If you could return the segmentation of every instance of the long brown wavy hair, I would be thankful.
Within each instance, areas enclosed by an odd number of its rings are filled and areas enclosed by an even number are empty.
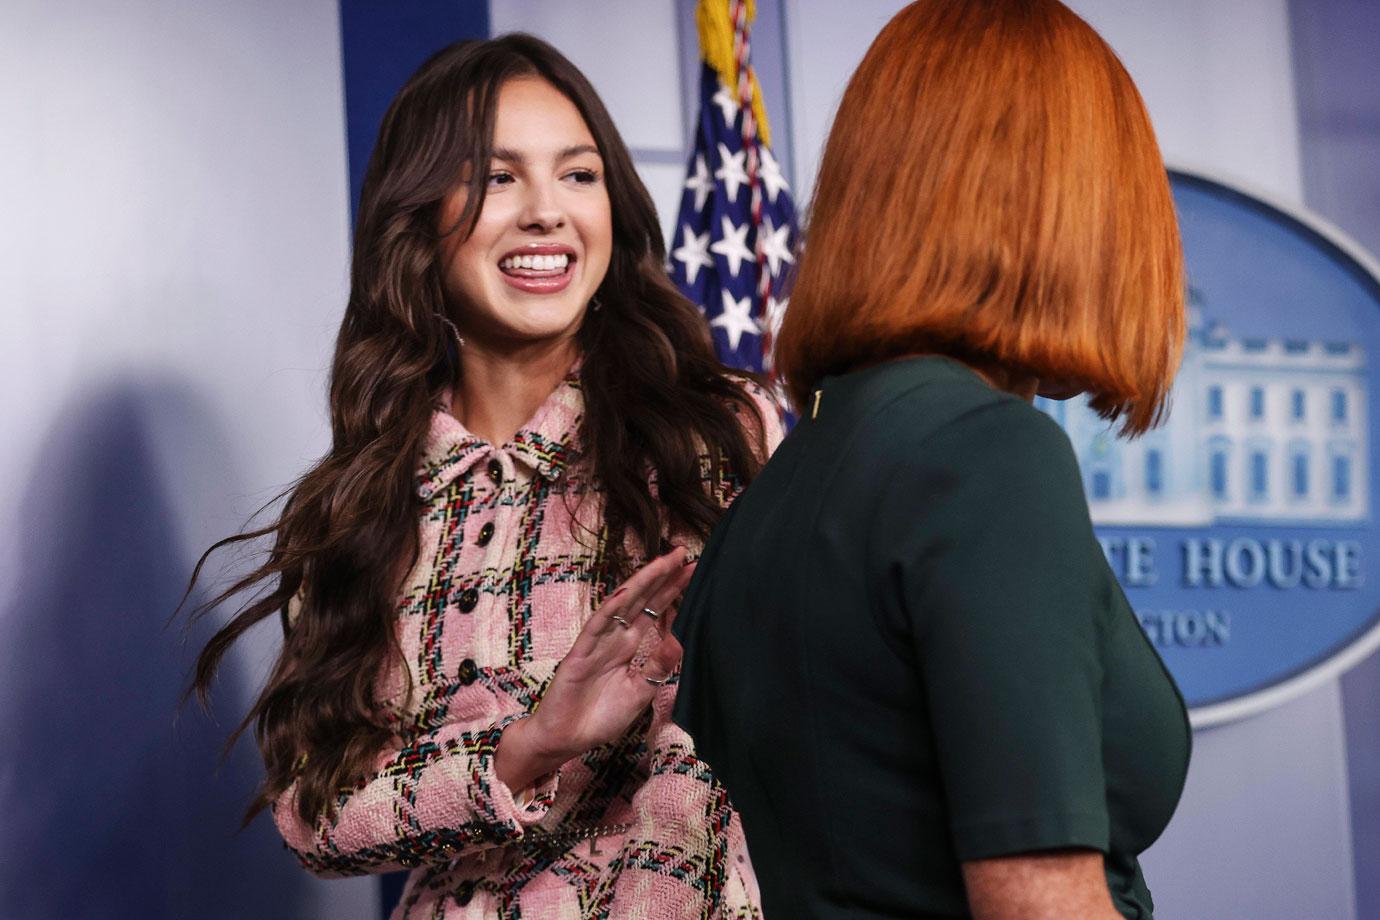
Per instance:
[[[585,407],[580,433],[585,469],[603,486],[605,571],[620,578],[635,564],[622,547],[626,534],[646,557],[658,551],[663,531],[707,537],[722,508],[702,479],[700,457],[705,453],[725,485],[748,482],[759,467],[761,423],[751,399],[715,358],[703,318],[666,277],[664,244],[653,204],[607,111],[584,76],[553,47],[528,35],[512,34],[491,40],[458,42],[431,57],[405,84],[385,115],[364,181],[356,227],[349,300],[337,338],[330,383],[331,451],[290,488],[275,524],[219,541],[197,562],[193,586],[211,552],[229,544],[272,538],[264,562],[192,615],[253,589],[259,590],[210,640],[197,659],[192,687],[204,704],[220,662],[237,639],[263,619],[281,614],[285,640],[266,684],[230,741],[252,726],[267,773],[246,821],[298,780],[297,811],[309,822],[331,806],[335,792],[362,777],[396,732],[374,698],[376,676],[401,654],[395,634],[395,607],[401,580],[418,559],[418,510],[413,481],[437,396],[462,372],[447,321],[438,251],[446,232],[471,233],[484,202],[499,89],[511,78],[536,75],[567,96],[580,111],[602,154],[612,215],[613,252],[597,296],[603,309],[587,312],[578,336]],[[454,228],[437,233],[441,201],[463,180],[468,201]]]

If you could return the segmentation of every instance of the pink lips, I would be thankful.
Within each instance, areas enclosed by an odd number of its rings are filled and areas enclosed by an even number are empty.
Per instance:
[[[570,283],[573,277],[573,268],[577,260],[576,254],[572,247],[559,244],[537,244],[518,248],[506,253],[500,260],[500,274],[509,285],[523,292],[535,294],[553,294],[564,290]],[[569,261],[563,270],[516,268],[503,268],[501,263],[511,257],[524,255],[533,256],[565,255]]]

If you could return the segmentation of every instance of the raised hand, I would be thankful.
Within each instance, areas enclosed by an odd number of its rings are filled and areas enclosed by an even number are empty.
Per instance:
[[[685,550],[677,549],[640,568],[596,610],[557,669],[533,716],[510,725],[504,732],[498,748],[496,767],[499,778],[512,790],[522,789],[568,760],[596,746],[617,739],[648,706],[662,683],[674,670],[681,657],[681,647],[670,631],[674,604],[692,577],[695,566],[685,564]],[[659,638],[642,661],[637,654],[650,630]]]

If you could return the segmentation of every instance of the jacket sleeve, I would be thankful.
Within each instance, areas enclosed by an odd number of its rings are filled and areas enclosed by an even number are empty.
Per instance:
[[[781,405],[771,392],[752,380],[744,380],[743,387],[753,401],[761,418],[761,446],[765,449],[760,458],[762,462],[766,462],[774,452],[784,438],[783,411]],[[749,426],[749,438],[755,438],[757,431],[754,426]]]
[[[646,738],[648,777],[633,796],[634,824],[630,827],[619,857],[622,867],[607,907],[609,920],[660,920],[693,916],[721,920],[761,920],[758,887],[748,859],[740,820],[729,799],[726,789],[708,765],[696,756],[690,736],[669,718],[677,690],[674,681],[662,688],[653,704],[653,719]]]
[[[659,920],[693,916],[723,920],[761,920],[760,895],[747,852],[741,821],[717,775],[696,755],[692,739],[672,718],[680,670],[657,694],[645,743],[648,778],[634,793],[631,812],[636,816],[618,858],[622,866],[607,904],[609,920]],[[760,419],[747,419],[745,426],[752,449],[763,449],[760,459],[765,463],[784,437],[780,405],[767,390],[747,378],[740,383],[755,405]],[[719,498],[726,508],[743,489],[733,482]]]
[[[495,772],[494,757],[503,729],[518,716],[496,722],[451,723],[418,736],[399,750],[387,751],[376,760],[373,772],[352,788],[341,791],[330,810],[305,823],[297,812],[297,783],[289,787],[273,805],[274,820],[286,844],[306,869],[317,875],[331,877],[393,871],[432,862],[447,862],[521,839],[527,829],[546,815],[555,796],[555,774],[543,781],[530,801],[521,806]]]

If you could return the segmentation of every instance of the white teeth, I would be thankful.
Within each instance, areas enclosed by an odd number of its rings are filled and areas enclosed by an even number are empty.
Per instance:
[[[506,257],[500,261],[500,267],[504,269],[525,269],[543,271],[565,270],[569,264],[569,255],[563,253],[548,255],[519,255]]]

